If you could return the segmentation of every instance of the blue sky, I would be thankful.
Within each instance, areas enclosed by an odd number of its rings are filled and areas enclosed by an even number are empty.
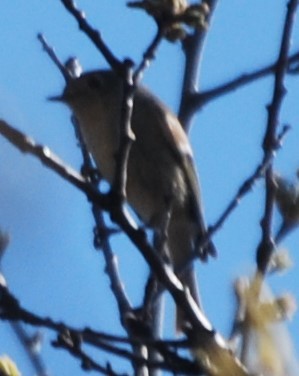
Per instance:
[[[2,266],[10,287],[25,307],[43,315],[47,315],[79,327],[87,325],[117,334],[121,332],[115,302],[109,291],[109,284],[101,254],[93,249],[93,223],[88,202],[82,194],[48,170],[32,157],[22,155],[0,137],[0,226],[11,234],[11,242]],[[78,30],[75,22],[58,0],[22,0],[16,1],[3,0],[0,16],[0,43],[2,54],[0,62],[0,116],[41,143],[47,145],[66,162],[79,169],[80,158],[69,119],[70,112],[61,105],[48,102],[46,97],[61,93],[64,80],[42,49],[36,38],[37,32],[42,32],[64,62],[69,56],[78,56],[85,70],[102,68],[107,65],[90,41]],[[201,182],[207,223],[214,223],[245,178],[252,173],[262,157],[261,143],[267,116],[266,108],[272,97],[273,77],[268,77],[208,104],[197,116],[190,134]],[[275,60],[278,52],[285,11],[286,0],[220,0],[207,41],[202,65],[200,87],[206,89]],[[237,276],[250,274],[254,269],[255,250],[261,235],[259,224],[263,210],[263,183],[259,182],[231,216],[214,239],[220,255],[206,265],[197,265],[205,309],[213,323],[224,335],[228,333],[233,312],[232,280]],[[153,22],[141,12],[129,10],[125,7],[125,1],[103,0],[99,1],[77,1],[80,8],[85,10],[88,20],[101,30],[103,37],[119,58],[129,57],[138,63],[155,30]],[[156,60],[145,74],[144,82],[176,112],[178,105],[183,57],[179,44],[163,42]],[[275,169],[292,179],[299,166],[298,142],[299,138],[299,114],[298,109],[299,77],[289,77],[286,82],[288,92],[281,114],[281,124],[291,124],[292,128],[276,158]],[[120,269],[133,305],[140,303],[147,274],[146,265],[133,247],[122,236],[113,239],[114,249],[119,258]],[[270,277],[269,282],[275,293],[291,292],[298,298],[299,229],[288,237],[281,246],[290,250],[295,265],[286,275]],[[55,338],[51,332],[45,332],[45,343],[42,354],[52,375],[66,373],[82,374],[78,362],[62,351],[52,349],[49,343]],[[6,353],[16,360],[24,376],[33,374],[8,325],[0,322],[0,353]],[[290,326],[298,350],[299,319],[296,314]],[[292,51],[299,48],[298,21],[293,36]],[[105,363],[106,357],[101,354],[99,360]],[[276,215],[275,228],[280,223]]]

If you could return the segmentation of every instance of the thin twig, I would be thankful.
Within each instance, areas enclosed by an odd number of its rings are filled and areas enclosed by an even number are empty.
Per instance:
[[[106,60],[113,69],[113,70],[118,71],[122,69],[122,63],[114,56],[112,52],[104,42],[99,31],[96,29],[92,28],[86,20],[84,12],[80,11],[72,0],[61,0],[66,9],[71,13],[78,23],[79,27],[89,38],[99,50],[103,55]]]
[[[90,357],[87,353],[83,351],[80,345],[74,344],[74,342],[68,338],[65,338],[64,335],[59,335],[57,340],[52,342],[52,345],[57,348],[61,348],[66,350],[74,357],[80,360],[82,369],[85,371],[89,371],[93,370],[103,375],[110,376],[128,376],[128,374],[120,373],[116,373],[113,369],[109,362],[106,366],[101,365],[101,364]]]
[[[175,370],[182,373],[182,368],[186,374],[195,372],[200,375],[200,367],[185,358],[179,356],[172,351],[168,349],[168,346],[178,348],[182,346],[186,348],[186,344],[173,341],[166,342],[160,341],[149,341],[147,344],[160,350],[161,354],[166,356],[165,360],[157,361],[149,361],[121,347],[111,344],[111,342],[118,342],[126,344],[138,344],[138,340],[130,341],[124,338],[105,334],[106,333],[97,332],[90,329],[79,330],[71,327],[61,322],[57,322],[47,317],[44,318],[22,308],[18,301],[10,292],[7,288],[0,286],[0,301],[1,309],[0,318],[4,320],[17,321],[22,321],[27,324],[47,328],[57,332],[59,338],[55,345],[61,344],[61,339],[64,344],[68,344],[67,348],[83,361],[86,361],[86,354],[81,352],[81,345],[85,343],[107,352],[135,362],[140,365],[144,364],[153,367],[157,367],[169,371],[173,369],[172,362],[176,365]]]
[[[187,134],[190,128],[192,119],[195,114],[195,110],[189,105],[190,99],[198,89],[198,85],[199,73],[203,51],[204,46],[212,20],[218,1],[219,0],[206,0],[205,2],[209,8],[209,12],[206,20],[209,25],[207,29],[196,30],[184,40],[183,45],[185,56],[185,65],[184,69],[182,91],[178,117]]]
[[[120,126],[120,142],[116,157],[116,164],[113,183],[110,192],[114,204],[110,213],[113,222],[119,215],[122,219],[124,212],[124,205],[127,199],[127,175],[129,158],[132,145],[135,140],[135,136],[131,127],[131,121],[133,112],[134,96],[136,88],[136,83],[133,82],[133,63],[129,60],[125,60],[123,64],[123,73],[122,77],[123,81],[123,93],[119,128]],[[134,368],[135,374],[144,376],[148,375],[148,370],[145,364],[140,364],[133,360],[132,364]],[[135,355],[143,358],[147,357],[147,351],[144,351],[144,346],[140,344],[132,347]],[[129,312],[127,308],[127,312],[122,317],[122,323],[131,337],[133,335],[132,330],[128,324],[126,316],[128,316]],[[131,308],[130,313],[135,319],[135,316]]]
[[[155,57],[157,50],[163,39],[164,31],[162,26],[158,26],[156,35],[155,36],[143,55],[143,59],[135,70],[133,76],[133,88],[132,86],[133,93],[137,88],[140,80],[141,80],[145,70],[148,68],[151,62]],[[155,307],[151,312],[151,326],[152,330],[150,336],[155,339],[159,339],[162,332],[162,325],[164,309],[163,299],[161,296],[158,298],[159,302],[156,302]],[[155,360],[159,359],[159,354],[157,354],[156,350],[152,348],[149,348],[149,360]],[[149,376],[159,376],[159,369],[155,369],[149,368]],[[146,312],[146,307],[142,310]]]
[[[288,66],[288,55],[290,47],[290,43],[296,10],[298,5],[298,0],[290,0],[287,7],[287,12],[284,27],[279,55],[276,67],[275,79],[272,102],[268,108],[268,119],[263,144],[264,158],[270,161],[269,165],[266,171],[265,181],[266,185],[265,202],[265,208],[263,217],[261,221],[262,233],[262,238],[258,246],[257,253],[257,268],[261,275],[265,275],[274,247],[274,242],[272,234],[272,221],[275,198],[275,194],[273,170],[273,161],[274,153],[277,148],[277,130],[279,123],[279,115],[283,99],[286,93],[284,82]]]
[[[44,49],[50,58],[54,63],[57,67],[63,76],[67,84],[71,80],[72,78],[69,72],[66,68],[64,64],[60,61],[55,53],[54,49],[51,47],[50,46],[43,35],[44,34],[39,33],[37,36],[38,39],[41,43]]]
[[[208,236],[208,240],[222,227],[224,223],[232,212],[239,204],[246,194],[248,194],[253,188],[255,184],[260,178],[264,177],[265,172],[268,168],[269,164],[272,160],[272,156],[267,155],[256,169],[253,174],[246,179],[242,184],[238,190],[236,194],[231,200],[217,221],[213,225],[209,227]],[[276,149],[282,145],[282,142],[286,134],[290,130],[290,126],[284,126],[280,134],[278,135]]]
[[[206,246],[211,239],[222,227],[228,218],[232,213],[239,205],[242,199],[251,191],[258,180],[264,177],[267,168],[272,159],[264,159],[256,168],[252,175],[245,179],[239,188],[215,223],[209,226],[207,234],[198,244],[199,245],[199,249]],[[284,126],[277,138],[277,149],[282,146],[283,140],[286,134],[290,130],[290,126]],[[185,270],[193,261],[199,257],[198,252],[194,252],[181,268],[179,271],[179,274]]]
[[[0,133],[13,145],[22,152],[32,154],[46,166],[55,172],[65,180],[69,182],[81,191],[85,193],[89,199],[101,206],[103,209],[108,210],[111,205],[111,200],[109,196],[98,192],[95,188],[84,179],[82,175],[66,164],[47,147],[36,143],[33,139],[24,134],[4,121],[0,119]]]
[[[21,343],[35,372],[37,376],[48,376],[50,375],[46,369],[44,362],[40,354],[39,353],[34,351],[30,345],[31,337],[29,336],[24,328],[20,322],[10,322],[11,327]]]
[[[264,67],[253,71],[249,73],[242,74],[235,78],[214,88],[202,91],[194,94],[190,96],[189,101],[189,105],[192,107],[193,111],[197,111],[205,105],[218,98],[224,95],[232,92],[245,86],[269,75],[275,73],[277,66],[277,61]],[[288,66],[296,62],[299,62],[299,52],[296,52],[288,57]]]
[[[145,70],[149,65],[150,63],[155,57],[157,50],[157,49],[161,42],[163,38],[163,31],[162,29],[158,27],[157,32],[152,42],[146,50],[144,54],[143,53],[143,58],[139,65],[135,70],[134,74],[133,75],[133,79],[134,83],[138,83],[142,77],[143,74]]]
[[[134,89],[133,84],[133,65],[131,61],[127,60],[124,64],[125,73],[123,77],[123,89],[124,91],[122,101],[120,127],[120,143],[116,157],[116,166],[112,188],[113,193],[116,194],[118,207],[116,209],[122,208],[123,204],[127,197],[126,193],[127,179],[127,169],[131,147],[133,142],[135,141],[135,136],[131,128],[131,121],[133,110]]]

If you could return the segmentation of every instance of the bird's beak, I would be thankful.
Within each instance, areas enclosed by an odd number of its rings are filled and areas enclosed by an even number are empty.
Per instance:
[[[58,96],[53,96],[47,97],[47,100],[57,102],[61,102],[65,103],[66,102],[66,98],[62,95]]]

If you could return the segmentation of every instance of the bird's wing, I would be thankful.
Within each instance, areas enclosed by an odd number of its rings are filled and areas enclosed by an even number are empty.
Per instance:
[[[204,226],[201,213],[200,188],[194,163],[192,150],[187,136],[176,116],[168,111],[160,114],[166,119],[161,119],[161,128],[175,158],[183,170],[186,178],[186,182],[189,189],[192,206],[191,204],[192,215],[198,224]]]
[[[172,150],[174,156],[182,168],[186,177],[186,181],[189,191],[190,204],[189,205],[191,217],[198,226],[198,240],[200,241],[206,234],[206,227],[203,214],[203,208],[201,200],[201,196],[199,182],[196,169],[194,163],[193,155],[190,143],[186,134],[176,116],[169,111],[161,111],[159,116],[164,116],[160,123],[162,129],[165,137]],[[213,243],[210,241],[201,251],[202,259],[206,259],[208,254],[216,257],[216,249]]]

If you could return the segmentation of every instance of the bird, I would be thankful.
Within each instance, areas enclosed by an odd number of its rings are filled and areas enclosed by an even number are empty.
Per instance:
[[[170,216],[167,228],[166,245],[172,267],[185,288],[189,289],[192,296],[199,306],[201,306],[196,277],[193,264],[190,260],[195,251],[203,261],[209,256],[216,256],[216,249],[211,240],[203,247],[197,250],[199,242],[206,237],[207,231],[204,219],[198,175],[195,166],[192,149],[188,137],[176,115],[149,90],[142,85],[138,85],[134,94],[131,128],[135,138],[130,150],[127,167],[126,199],[128,203],[146,226],[160,232],[165,224],[165,216],[169,212]],[[108,183],[113,184],[116,167],[116,157],[120,143],[120,128],[122,104],[124,93],[123,79],[115,71],[107,69],[87,72],[67,82],[62,95],[51,98],[67,105],[76,117],[85,144],[101,175]],[[183,331],[186,324],[181,310],[177,307],[176,331]]]

